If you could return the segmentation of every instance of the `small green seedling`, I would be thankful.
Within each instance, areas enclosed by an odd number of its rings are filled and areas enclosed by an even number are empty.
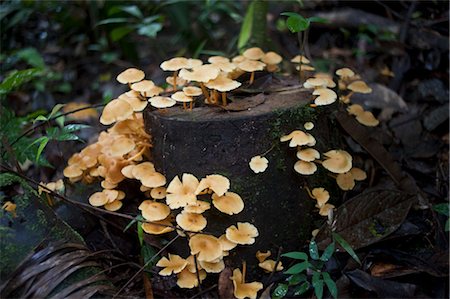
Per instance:
[[[447,216],[447,219],[445,223],[445,231],[447,231],[447,233],[450,229],[450,220],[449,215],[450,215],[449,211],[449,207],[448,203],[442,203],[433,206],[433,210],[442,215]]]

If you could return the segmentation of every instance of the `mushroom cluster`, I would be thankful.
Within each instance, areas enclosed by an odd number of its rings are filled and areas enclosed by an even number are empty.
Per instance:
[[[280,141],[283,142],[290,141],[289,147],[293,147],[297,149],[297,156],[299,160],[295,163],[294,168],[295,171],[303,175],[311,175],[317,171],[317,167],[314,161],[320,158],[319,152],[311,147],[315,145],[316,143],[314,136],[309,133],[305,132],[301,130],[295,130],[287,135],[281,136]]]
[[[268,259],[269,256],[270,258],[271,252],[269,249],[267,252],[263,252],[259,251],[256,252],[256,259],[257,257],[259,263],[258,266],[263,269],[266,273],[271,273],[274,271],[282,271],[284,268],[281,261],[276,261],[272,259]]]
[[[313,77],[309,78],[304,82],[303,86],[308,89],[314,89],[312,93],[314,96],[318,96],[314,100],[314,105],[318,106],[329,105],[333,103],[337,100],[337,96],[336,92],[330,89],[336,87],[336,84],[328,74],[318,73]]]

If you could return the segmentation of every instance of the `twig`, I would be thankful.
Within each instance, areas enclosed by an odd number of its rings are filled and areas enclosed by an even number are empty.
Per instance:
[[[198,283],[198,287],[200,292],[202,291],[201,282],[198,266],[197,255],[196,253],[194,256],[194,262],[196,273],[196,275]]]
[[[277,267],[280,262],[281,253],[283,249],[281,245],[278,249],[277,258],[275,263],[274,268],[269,277],[267,281],[268,282],[270,282],[276,271]]]

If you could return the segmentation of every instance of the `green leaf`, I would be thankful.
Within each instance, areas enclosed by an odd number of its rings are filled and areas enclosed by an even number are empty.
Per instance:
[[[286,257],[294,259],[302,260],[307,261],[308,259],[308,255],[306,253],[302,252],[289,252],[281,255],[282,257]]]
[[[289,276],[286,280],[290,286],[294,285],[298,285],[301,281],[302,282],[306,281],[307,278],[305,274],[297,274]]]
[[[41,69],[45,68],[45,64],[43,59],[39,52],[34,48],[29,47],[31,48],[28,48],[22,49],[16,52],[15,55],[22,60],[24,60],[26,63],[35,68],[41,68]]]
[[[96,26],[98,26],[110,24],[125,23],[127,23],[131,20],[128,18],[110,18],[103,20],[97,23]]]
[[[433,210],[440,214],[447,216],[449,216],[449,204],[447,203],[440,203],[442,204],[437,204],[433,206]]]
[[[154,248],[144,243],[141,248],[141,255],[143,259],[144,263],[144,265],[148,263],[151,259],[154,259],[154,260],[147,265],[146,270],[151,270],[151,268],[153,268],[157,262],[154,258],[157,252]]]
[[[445,224],[445,231],[448,231],[446,232],[450,231],[450,219],[447,219],[446,223]]]
[[[311,240],[309,244],[309,254],[312,259],[317,260],[319,259],[319,253],[317,245],[315,241],[313,240]]]
[[[278,284],[278,285],[275,289],[272,294],[272,298],[279,299],[277,298],[282,298],[287,294],[288,290],[288,285],[286,284]]]
[[[79,141],[84,142],[80,137],[76,135],[71,133],[66,133],[68,134],[62,134],[56,137],[55,139],[59,141]]]
[[[121,27],[120,27],[113,29],[110,33],[111,40],[114,42],[118,41],[124,37],[134,30],[132,27],[127,26],[123,26]]]
[[[306,262],[298,263],[296,264],[291,267],[286,271],[285,270],[284,274],[298,274],[304,271],[312,265],[309,262],[305,261]]]
[[[307,291],[309,290],[310,286],[309,282],[305,281],[307,282],[305,282],[297,288],[295,290],[294,294],[295,296],[299,296],[303,294]]]
[[[54,115],[66,105],[64,104],[56,104],[53,108],[51,112],[48,117],[49,119],[53,117],[54,116],[56,116]]]
[[[316,297],[318,298],[316,299],[322,299],[323,295],[323,287],[324,281],[320,279],[321,275],[321,273],[319,272],[314,272],[313,275],[312,279],[312,283]]]
[[[152,38],[156,37],[157,33],[162,29],[162,24],[158,23],[154,23],[146,25],[140,26],[139,26],[138,30],[138,34]]]
[[[33,121],[33,124],[37,122],[38,121],[46,121],[49,119],[43,115],[41,115],[37,116]]]
[[[36,162],[38,162],[41,155],[43,151],[47,144],[48,144],[49,140],[47,137],[42,137],[42,141],[41,139],[37,152],[36,157]]]
[[[132,225],[138,221],[141,221],[145,219],[140,215],[137,215],[134,219],[130,221],[124,229],[123,232],[126,232]]]
[[[333,298],[337,298],[338,292],[338,290],[336,284],[331,278],[328,272],[322,272],[322,276],[325,283]]]
[[[348,242],[343,239],[340,235],[334,232],[332,232],[333,239],[338,242],[356,262],[361,265],[361,261],[360,260]]]
[[[240,32],[237,46],[239,50],[243,49],[247,44],[251,36],[252,32],[252,28],[254,11],[255,1],[252,1],[249,5],[247,9],[246,14],[243,21]]]
[[[288,28],[292,33],[296,33],[307,30],[309,28],[310,24],[310,20],[305,18],[302,16],[296,13],[290,12],[285,12],[280,14],[288,17],[286,21],[286,24]]]
[[[142,226],[142,222],[140,221],[137,222],[137,226],[138,238],[141,246],[142,246],[144,241],[144,234]]]
[[[59,127],[63,128],[64,126],[65,120],[65,116],[57,116],[59,117],[55,118],[55,122],[57,123]]]
[[[333,254],[335,250],[335,243],[333,242],[327,246],[322,255],[320,258],[320,260],[325,261],[325,262],[329,260]]]
[[[9,73],[0,85],[0,95],[6,94],[15,89],[19,87],[25,83],[30,81],[36,77],[41,74],[41,70],[34,68],[30,68],[32,69],[20,70],[21,71],[15,70]]]
[[[83,124],[68,124],[63,128],[62,132],[66,133],[70,133],[78,131],[83,129],[90,128],[91,126]]]
[[[138,6],[134,5],[130,5],[128,6],[121,6],[120,9],[121,10],[140,19],[144,18],[143,17],[143,15],[141,11]]]

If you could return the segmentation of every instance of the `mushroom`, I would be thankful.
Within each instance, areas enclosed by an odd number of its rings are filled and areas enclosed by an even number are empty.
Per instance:
[[[208,175],[204,178],[202,178],[200,182],[195,191],[195,194],[199,194],[206,189],[209,189],[213,191],[217,196],[221,196],[227,192],[230,186],[230,182],[229,179],[224,176],[216,174],[211,174],[213,175]]]
[[[238,299],[246,299],[244,298],[256,299],[258,291],[262,289],[263,288],[263,284],[259,282],[255,282],[247,283],[245,281],[245,277],[246,276],[241,273],[240,269],[234,269],[232,274],[234,275],[229,278],[233,281],[234,291],[234,296]]]
[[[312,77],[313,78],[309,78],[303,83],[303,87],[308,89],[312,88],[325,87],[327,86],[327,82],[326,80],[322,78]]]
[[[133,150],[134,150],[136,146],[135,142],[131,139],[124,136],[120,136],[114,140],[114,142],[108,150],[108,154],[112,156],[117,156],[122,157],[122,156],[127,154]]]
[[[134,83],[140,81],[145,78],[145,73],[141,70],[134,68],[129,68],[119,74],[116,78],[119,83],[124,84],[129,84]]]
[[[105,193],[101,192],[94,192],[89,198],[89,202],[92,206],[97,207],[102,206],[108,203],[108,199]]]
[[[186,288],[190,289],[198,286],[200,284],[199,283],[198,279],[200,279],[200,282],[204,280],[205,279],[207,275],[205,271],[203,270],[198,271],[198,278],[195,272],[193,273],[189,271],[185,268],[184,270],[177,274],[177,285],[181,288]]]
[[[166,91],[176,91],[173,88],[173,87],[176,83],[177,87],[179,86],[183,86],[186,85],[187,81],[181,78],[177,78],[176,82],[174,82],[174,77],[171,76],[166,78],[166,83],[170,84],[172,87],[172,89],[168,88],[167,87]]]
[[[193,100],[193,98],[189,96],[188,96],[182,91],[178,91],[171,95],[171,98],[176,101],[178,102],[182,102],[183,104],[183,109],[187,109],[186,103],[194,101]]]
[[[202,94],[202,89],[195,86],[186,86],[188,87],[183,87],[183,91],[186,96],[193,97],[198,96]],[[191,100],[189,109],[192,110],[193,106],[193,100],[192,102]]]
[[[7,201],[3,204],[2,209],[3,209],[7,212],[11,213],[11,214],[13,218],[17,217],[17,215],[16,211],[17,205],[14,203],[10,201]]]
[[[241,197],[237,194],[233,192],[227,192],[223,195],[219,197],[216,193],[212,195],[212,202],[215,207],[220,211],[226,214],[231,215],[240,213],[243,209],[244,207],[244,203]]]
[[[142,211],[142,215],[146,220],[153,221],[158,221],[166,219],[170,214],[170,209],[167,205],[149,200],[145,200],[139,205],[138,209]]]
[[[244,60],[238,64],[238,68],[242,70],[247,72],[251,72],[250,80],[249,81],[249,85],[251,85],[253,83],[254,79],[254,72],[257,71],[262,71],[266,65],[265,63],[255,60]]]
[[[237,243],[235,243],[227,239],[226,234],[224,234],[219,237],[219,240],[221,243],[223,251],[229,251],[233,249],[237,246]]]
[[[330,204],[327,203],[320,207],[319,214],[322,216],[328,216],[329,214],[335,207],[334,205]]]
[[[131,84],[131,90],[137,92],[137,94],[130,95],[133,96],[140,96],[141,93],[147,92],[152,90],[155,86],[154,82],[150,80],[142,80],[142,81],[135,83]],[[129,94],[128,96],[130,96]]]
[[[223,259],[221,259],[217,262],[213,262],[199,261],[201,267],[208,273],[219,273],[224,270],[225,266]]]
[[[118,97],[119,100],[126,101],[132,108],[134,112],[139,112],[145,109],[148,103],[146,100],[142,100],[138,97],[134,96],[129,96],[125,94],[123,94]]]
[[[255,238],[259,235],[257,228],[253,225],[247,222],[243,223],[244,222],[237,222],[237,228],[234,224],[226,229],[226,238],[231,241],[238,244],[245,245],[250,245],[254,243],[255,242]]]
[[[168,253],[168,258],[164,257],[160,259],[156,265],[157,267],[161,267],[165,268],[163,269],[158,273],[163,276],[168,276],[174,273],[174,274],[179,273],[184,269],[185,269],[187,265],[187,261],[178,255]]]
[[[199,262],[200,261],[195,262],[195,258],[194,255],[191,255],[186,259],[187,263],[186,269],[190,272],[192,273],[196,273],[196,271],[198,271],[202,270],[202,268]]]
[[[355,115],[355,116],[360,114],[364,112],[364,110],[362,106],[358,104],[353,104],[347,107],[347,112],[351,115]]]
[[[160,96],[156,96],[151,98],[147,101],[151,104],[151,106],[158,108],[166,108],[174,106],[176,103],[176,101],[168,97]]]
[[[184,207],[184,211],[191,213],[195,213],[200,214],[210,209],[210,203],[208,202],[197,200],[194,202],[196,203],[190,204]]]
[[[109,125],[115,122],[127,119],[129,117],[133,114],[133,108],[127,101],[116,99],[114,99],[107,104],[104,108],[102,114],[100,118],[100,122],[104,125]]]
[[[304,132],[300,130],[294,130],[289,134],[281,137],[279,141],[283,142],[291,140],[289,144],[290,147],[294,147],[306,145],[314,145],[316,142],[315,138],[310,134]]]
[[[299,63],[310,64],[310,60],[304,56],[300,55],[296,55],[295,57],[291,59],[291,62],[295,63]]]
[[[304,175],[309,175],[313,174],[317,171],[317,167],[315,163],[299,160],[294,165],[294,170],[298,173]]]
[[[322,163],[322,166],[328,170],[334,173],[344,173],[349,171],[352,167],[352,159],[351,155],[347,152],[343,150],[331,150],[323,154],[326,158]]]
[[[259,263],[258,266],[263,269],[266,271],[264,272],[270,273],[274,271],[282,271],[284,268],[281,261],[278,262],[276,269],[275,268],[276,261],[270,259]]]
[[[318,95],[318,96],[314,101],[314,102],[317,106],[328,105],[335,102],[337,98],[337,94],[332,90],[327,88],[318,88],[313,91],[313,95]]]
[[[315,199],[316,199],[317,203],[318,206],[320,207],[324,205],[329,199],[330,197],[329,192],[322,187],[317,187],[319,188],[314,188],[311,192],[310,196]]]
[[[226,92],[229,91],[233,90],[241,86],[241,83],[237,81],[233,80],[229,78],[224,75],[219,75],[218,77],[212,80],[208,81],[205,85],[207,88],[216,90],[220,92],[221,92],[222,101],[222,105],[225,106],[227,103],[226,96]]]
[[[357,115],[356,116],[356,120],[363,125],[371,127],[377,126],[379,123],[378,119],[375,118],[373,114],[369,111],[365,111]]]
[[[161,186],[162,187],[157,187],[152,189],[150,192],[150,196],[154,199],[164,199],[166,196],[166,188]]]
[[[351,173],[349,172],[345,173],[341,173],[336,177],[336,181],[340,189],[344,190],[344,191],[353,189],[355,185],[355,181]]]
[[[265,261],[271,254],[271,251],[269,250],[266,252],[262,252],[258,250],[256,253],[256,258],[258,259],[259,263],[261,263]]]
[[[372,89],[363,81],[359,80],[351,83],[347,86],[347,89],[351,90],[353,92],[361,93],[365,94],[373,92],[372,91]]]
[[[182,176],[182,180],[181,182],[177,175],[169,184],[166,190],[167,193],[166,198],[166,202],[171,209],[175,209],[186,206],[190,204],[196,204],[196,190],[199,185],[198,179],[192,174],[184,173]]]
[[[261,61],[265,63],[267,71],[272,72],[274,72],[278,70],[279,69],[277,65],[282,62],[282,57],[278,54],[272,51],[268,51],[270,52],[265,53],[263,57],[262,56]]]
[[[222,248],[221,243],[218,238],[210,235],[200,234],[196,234],[190,238],[189,243],[190,250],[192,255],[197,255],[198,260],[201,261],[211,262],[222,257]]]
[[[183,229],[187,231],[196,232],[203,230],[206,226],[207,224],[207,220],[201,214],[191,213],[183,211],[176,216],[176,221],[179,226]]]
[[[250,168],[256,173],[260,173],[265,171],[266,170],[268,166],[268,162],[270,162],[266,159],[268,158],[262,157],[258,155],[259,156],[256,156],[252,157],[249,163]]]
[[[160,64],[160,68],[165,71],[173,71],[173,88],[175,92],[177,89],[177,79],[178,71],[182,69],[189,68],[190,68],[190,65],[188,59],[183,57],[176,57],[165,61]]]
[[[259,47],[251,47],[253,48],[246,49],[242,54],[243,57],[249,60],[259,60],[263,58],[265,54]]]
[[[183,69],[180,72],[179,76],[188,81],[199,82],[201,88],[206,101],[209,97],[208,93],[204,84],[205,83],[218,77],[220,72],[219,68],[211,64],[205,64],[207,65],[202,65],[195,67],[190,71]]]
[[[336,75],[337,75],[342,79],[347,79],[351,78],[355,76],[355,74],[351,69],[347,68],[342,68],[335,71]]]
[[[229,73],[235,70],[236,69],[236,65],[229,60],[228,58],[220,56],[211,56],[213,57],[209,57],[208,62],[217,67],[222,71],[226,73]]]
[[[112,211],[116,211],[120,209],[122,207],[123,203],[119,200],[114,200],[113,202],[105,204],[104,207],[107,210]]]
[[[320,153],[316,150],[312,148],[308,148],[306,149],[302,149],[297,151],[297,158],[303,161],[310,162],[320,158]]]
[[[153,234],[157,235],[167,233],[172,231],[174,230],[168,216],[168,218],[164,219],[165,220],[150,222],[142,223],[141,227],[146,233]]]
[[[126,166],[121,169],[121,173],[127,178],[131,179],[135,179],[135,178],[132,173],[132,171],[135,165],[133,164]]]

